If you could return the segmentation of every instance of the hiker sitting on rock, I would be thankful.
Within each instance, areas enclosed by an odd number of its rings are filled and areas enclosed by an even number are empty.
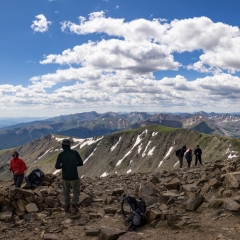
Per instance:
[[[19,153],[17,151],[13,151],[12,156],[13,157],[10,161],[10,166],[9,170],[13,173],[13,178],[15,187],[16,187],[20,188],[24,178],[24,173],[26,170],[27,169],[25,161],[23,159],[19,158]]]
[[[184,154],[186,151],[186,146],[181,147],[183,148],[177,150],[176,153],[176,157],[177,155],[180,164],[180,168],[182,168],[183,164],[183,158]]]
[[[77,167],[83,165],[83,162],[79,154],[76,150],[72,150],[70,147],[71,143],[69,139],[64,139],[62,142],[62,146],[63,152],[62,152],[58,155],[57,160],[55,166],[56,169],[62,169],[63,194],[64,198],[64,209],[67,213],[70,209],[70,212],[75,213],[79,210],[78,209],[77,207],[79,203],[80,187],[80,180],[79,180]],[[72,187],[72,190],[73,196],[72,200],[72,204],[70,206],[70,193]]]

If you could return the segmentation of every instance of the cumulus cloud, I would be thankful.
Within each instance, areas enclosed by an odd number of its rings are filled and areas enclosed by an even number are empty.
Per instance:
[[[42,33],[48,31],[49,25],[51,25],[51,21],[47,21],[46,17],[42,14],[40,14],[34,17],[38,20],[34,20],[31,26],[31,27],[34,31],[35,32],[40,32]]]
[[[158,109],[170,111],[203,110],[212,110],[220,108],[233,111],[239,108],[238,103],[240,99],[240,78],[231,74],[240,71],[240,59],[239,55],[240,37],[239,28],[222,23],[215,23],[210,19],[205,17],[168,21],[164,19],[155,19],[151,20],[139,19],[127,22],[123,19],[106,17],[102,11],[89,14],[88,19],[80,15],[78,23],[67,21],[61,23],[61,31],[81,35],[99,33],[108,35],[107,40],[103,39],[94,42],[90,41],[58,53],[54,53],[44,56],[39,64],[59,64],[59,69],[55,72],[30,78],[30,85],[26,87],[7,85],[0,85],[0,107],[11,105],[17,106],[21,105],[55,108],[66,106],[70,108],[86,107],[88,109],[99,107],[106,109],[119,110],[118,108],[135,110],[144,109]],[[194,59],[192,63],[185,66],[174,58],[175,53],[193,52],[199,50],[199,58]],[[191,70],[206,73],[206,77],[189,81],[177,71],[182,67]],[[154,72],[164,71],[171,70],[176,72],[175,77],[165,77],[159,78],[155,77]],[[44,19],[46,29],[51,23],[38,14],[38,28],[44,25],[39,22]]]
[[[240,71],[240,55],[238,54],[240,46],[240,32],[238,27],[231,26],[220,22],[215,23],[210,19],[206,17],[202,17],[179,20],[174,20],[168,23],[159,19],[148,20],[144,19],[139,19],[128,22],[125,22],[124,19],[114,19],[109,17],[105,17],[105,13],[102,11],[89,14],[88,21],[85,17],[79,16],[80,23],[78,24],[67,21],[61,23],[63,32],[68,31],[77,34],[104,33],[114,37],[123,38],[125,41],[134,42],[134,44],[142,44],[142,42],[147,42],[150,44],[158,44],[168,49],[170,54],[175,52],[182,53],[187,51],[192,52],[200,49],[203,52],[199,59],[199,61],[202,66],[199,70],[208,69],[209,72],[212,69],[219,68],[231,72]],[[191,68],[197,70],[197,66]]]

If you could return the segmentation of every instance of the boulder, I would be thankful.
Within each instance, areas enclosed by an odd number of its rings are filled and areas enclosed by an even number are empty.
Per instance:
[[[113,196],[120,195],[123,193],[124,193],[124,188],[118,188],[114,189],[111,195]]]
[[[122,230],[110,228],[102,228],[104,229],[100,229],[100,231],[99,240],[115,240],[117,239],[122,235],[126,233],[127,232]]]
[[[79,203],[82,207],[86,207],[91,206],[92,202],[91,204],[91,200],[89,196],[90,195],[85,194],[87,193],[81,192],[80,196],[79,197]]]
[[[147,210],[146,213],[146,219],[147,223],[150,223],[157,219],[160,219],[161,215],[161,211],[157,209],[149,209],[151,210]]]
[[[223,208],[227,209],[225,210],[234,211],[240,211],[240,204],[239,204],[233,199],[228,198],[224,200],[223,203]]]
[[[0,214],[0,220],[7,221],[11,220],[12,218],[13,213],[11,211],[7,211]]]
[[[203,202],[204,201],[204,197],[200,194],[196,195],[196,196],[191,198],[184,203],[183,204],[183,205],[186,210],[193,211],[197,209]]]
[[[141,197],[146,195],[149,196],[158,196],[156,195],[160,194],[161,191],[160,190],[156,185],[149,181],[149,182],[146,183],[146,185],[142,186],[141,187],[139,190],[138,196]]]
[[[170,190],[174,190],[172,189],[179,190],[180,189],[180,185],[181,183],[179,179],[178,178],[174,178],[172,179],[168,182],[164,184],[167,189]]]
[[[235,189],[239,188],[240,184],[240,172],[235,172],[231,173],[227,173],[225,176],[224,182],[226,186],[226,187],[231,189],[231,188]]]
[[[34,203],[30,203],[26,205],[26,210],[29,214],[30,213],[38,212],[38,208],[36,204]]]

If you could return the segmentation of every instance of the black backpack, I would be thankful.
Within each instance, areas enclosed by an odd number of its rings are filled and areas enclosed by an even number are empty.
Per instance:
[[[44,177],[44,173],[39,169],[37,169],[39,168],[35,169],[26,177],[25,178],[26,183],[27,181],[27,185],[28,185],[35,188],[39,186],[40,183]]]
[[[176,152],[176,156],[179,156],[181,151],[181,149],[178,149]]]
[[[126,224],[130,225],[128,228],[129,231],[134,231],[136,227],[143,226],[146,222],[145,216],[146,208],[146,204],[144,200],[142,198],[138,199],[135,198],[130,196],[123,196],[123,198],[121,204],[121,209],[123,216],[126,220]],[[130,205],[130,212],[131,210],[130,216],[126,216],[128,215],[125,213],[123,205],[124,205],[125,201]]]

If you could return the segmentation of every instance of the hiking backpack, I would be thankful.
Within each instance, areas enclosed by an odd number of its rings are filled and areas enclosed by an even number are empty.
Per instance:
[[[179,156],[181,151],[181,149],[177,149],[179,150],[176,150],[175,154],[176,152],[176,156]]]
[[[31,186],[35,188],[39,186],[40,183],[44,177],[44,173],[39,169],[37,169],[39,168],[35,169],[26,177],[25,178],[26,183],[27,181],[27,185]]]
[[[146,221],[145,219],[146,205],[145,201],[142,198],[138,199],[135,198],[130,196],[123,196],[123,198],[121,204],[121,209],[123,216],[126,220],[126,224],[130,225],[128,228],[129,231],[134,231],[136,227],[138,227],[144,225]],[[130,207],[130,216],[126,214],[126,213],[124,210],[124,203],[126,202],[126,200]]]

